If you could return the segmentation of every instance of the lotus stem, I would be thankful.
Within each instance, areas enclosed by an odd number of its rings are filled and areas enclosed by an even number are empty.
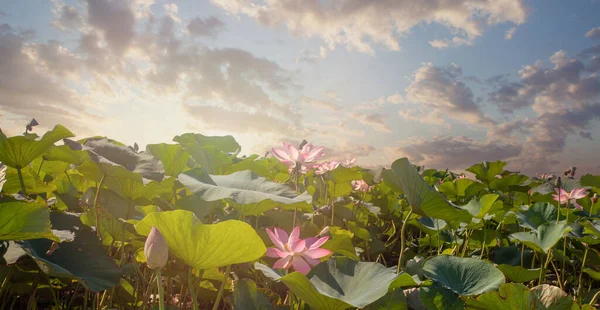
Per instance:
[[[585,250],[582,262],[581,269],[578,280],[577,298],[578,296],[579,300],[582,296],[583,295],[581,291],[582,291],[582,287],[583,271],[586,261],[588,253],[589,248],[587,244],[584,243],[585,249]]]
[[[593,306],[594,305],[596,300],[598,297],[599,295],[600,297],[600,289],[599,291],[595,293],[595,294],[592,298],[589,304],[591,306]]]
[[[188,290],[191,297],[193,306],[193,310],[198,310],[198,306],[197,297],[195,290],[192,272],[192,268],[189,269],[188,278]],[[199,278],[201,281],[203,273],[203,270],[200,270]]]
[[[100,227],[99,222],[100,224],[99,216],[100,218],[100,211],[97,202],[99,196],[100,188],[101,188],[105,178],[105,175],[103,175],[100,181],[97,185],[97,188],[96,193],[94,199],[93,207],[95,211],[96,215],[96,233],[98,238],[101,239],[100,231]]]
[[[18,165],[17,167],[17,170],[18,176],[20,183],[21,188],[23,195],[27,195],[27,193],[24,181],[22,174],[21,169]]]
[[[408,214],[402,225],[400,232],[400,237],[401,241],[399,257],[398,260],[397,273],[400,273],[402,265],[404,251],[406,239],[405,241],[405,231],[407,223],[409,220],[413,212],[412,208]]]
[[[565,237],[563,237],[564,241],[563,242],[563,255],[561,273],[561,278],[559,279],[561,283],[564,283],[564,277],[566,265],[566,252],[567,238]],[[567,212],[566,223],[568,225],[569,216],[569,212]]]
[[[161,268],[157,268],[155,269],[156,277],[156,281],[158,290],[159,298],[159,308],[160,310],[164,310],[164,295],[162,281]]]
[[[231,267],[231,265],[228,265],[226,268],[224,275],[223,280],[220,286],[215,303],[212,309],[215,310],[217,310],[221,300],[223,293],[225,285],[228,279]]]

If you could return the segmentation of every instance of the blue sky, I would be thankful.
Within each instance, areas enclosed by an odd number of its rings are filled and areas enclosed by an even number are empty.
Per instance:
[[[452,1],[268,0],[219,0],[191,1],[141,0],[42,0],[1,1],[0,6],[0,68],[0,128],[16,135],[31,117],[38,119],[40,132],[60,123],[72,129],[79,137],[102,134],[129,144],[168,142],[177,134],[192,131],[210,135],[232,134],[242,145],[244,153],[262,153],[283,141],[297,142],[306,139],[316,144],[327,146],[330,158],[358,157],[359,165],[385,165],[405,155],[415,163],[437,168],[463,169],[482,160],[507,160],[512,168],[528,173],[559,172],[575,164],[581,171],[600,172],[600,165],[594,160],[600,149],[598,144],[600,108],[600,0],[559,1],[555,0]]]

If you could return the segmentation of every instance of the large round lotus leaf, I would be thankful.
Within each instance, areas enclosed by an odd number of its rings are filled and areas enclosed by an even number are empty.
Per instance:
[[[22,242],[22,246],[34,259],[42,271],[52,276],[79,280],[92,291],[99,292],[120,284],[121,271],[110,256],[109,257],[97,238],[95,233],[82,224],[78,216],[74,214],[60,213],[53,213],[51,217],[53,228],[74,235],[74,240],[67,242],[62,242],[54,252],[48,251],[52,246],[52,241],[45,239],[37,239]]]
[[[52,226],[50,222],[50,216],[48,207],[44,203],[17,201],[3,202],[0,206],[0,241],[9,240],[25,240],[41,238],[46,238],[57,241],[60,241],[51,231]]]
[[[389,186],[398,191],[399,190],[405,194],[412,210],[419,215],[451,221],[470,223],[472,218],[471,214],[468,211],[460,209],[446,200],[444,196],[431,187],[421,176],[407,158],[402,158],[395,161],[392,165],[391,170],[384,171],[384,180]]]
[[[488,183],[494,179],[498,175],[504,173],[504,167],[508,163],[501,161],[491,162],[485,161],[485,162],[471,166],[465,170],[475,174],[476,178],[485,182]]]
[[[451,290],[457,294],[463,296],[477,295],[489,291],[498,289],[505,281],[504,274],[490,263],[480,260],[472,258],[461,258],[453,256],[442,255],[431,258],[424,263],[423,268],[425,276],[433,280],[439,284]]]
[[[148,235],[153,226],[157,227],[167,241],[170,251],[189,265],[200,270],[257,260],[265,254],[266,250],[264,243],[252,227],[244,222],[233,220],[226,221],[215,224],[203,224],[192,212],[183,210],[150,213],[135,226],[137,233],[144,235]]]
[[[361,262],[345,257],[333,257],[325,262],[321,263],[313,268],[307,275],[310,281],[321,294],[341,300],[353,306],[361,308],[367,306],[385,295],[388,291],[390,284],[396,279],[397,275],[394,271],[378,263],[370,262]]]

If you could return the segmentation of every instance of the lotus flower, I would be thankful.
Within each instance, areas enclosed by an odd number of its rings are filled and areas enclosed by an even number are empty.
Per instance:
[[[297,164],[311,163],[322,157],[324,155],[323,146],[315,147],[311,144],[306,144],[299,150],[294,146],[285,142],[282,142],[283,148],[273,148],[271,152],[279,161],[291,168],[296,167]]]
[[[352,158],[350,159],[346,159],[340,163],[343,167],[349,168],[353,166],[356,160],[356,158]]]
[[[144,248],[144,254],[145,254],[148,266],[151,269],[159,269],[163,268],[166,264],[168,259],[168,245],[166,241],[163,236],[157,228],[153,226],[146,240]]]
[[[340,164],[340,163],[336,161],[333,161],[329,162],[325,162],[317,166],[317,171],[316,169],[315,174],[320,175],[324,174],[329,171],[331,171],[337,168]]]
[[[369,190],[369,185],[363,180],[352,180],[351,183],[354,190],[359,191],[365,192]]]
[[[266,255],[273,258],[279,258],[272,267],[279,268],[288,269],[293,266],[294,270],[306,274],[310,271],[311,267],[321,263],[319,259],[333,253],[329,250],[320,248],[329,238],[328,236],[320,238],[312,238],[300,239],[300,227],[296,226],[289,236],[285,231],[279,228],[274,228],[274,232],[267,228],[266,230],[271,240],[275,246],[274,248],[268,248]]]
[[[583,198],[587,196],[586,189],[584,188],[576,188],[572,190],[572,191],[568,193],[564,189],[560,188],[555,189],[556,193],[552,195],[555,201],[559,201],[561,205],[562,204],[572,203],[579,211],[584,209],[575,200]]]

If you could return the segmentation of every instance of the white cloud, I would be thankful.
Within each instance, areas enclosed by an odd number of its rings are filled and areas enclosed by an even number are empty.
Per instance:
[[[505,35],[505,39],[507,40],[511,40],[512,39],[517,28],[515,27],[514,27],[510,28],[510,29],[506,31]]]
[[[218,33],[223,31],[225,28],[225,24],[218,18],[214,16],[212,16],[205,18],[197,17],[193,19],[188,23],[187,28],[188,32],[193,36],[197,36],[202,37],[202,36],[209,37],[216,37]]]
[[[276,0],[269,1],[247,0],[212,0],[213,3],[233,14],[250,16],[263,25],[274,27],[284,24],[293,35],[308,37],[320,37],[331,49],[337,45],[367,53],[374,53],[373,46],[378,45],[391,50],[400,50],[399,38],[408,34],[413,27],[423,23],[438,23],[449,29],[453,38],[434,41],[438,47],[469,44],[476,38],[482,35],[487,26],[508,22],[519,25],[525,21],[527,12],[522,0],[483,1],[469,1],[465,0],[447,1],[440,0],[422,1],[405,0],[387,1],[344,0],[336,1]]]
[[[332,102],[321,100],[311,98],[307,97],[302,97],[301,100],[301,104],[304,105],[309,105],[320,108],[327,109],[333,111],[340,111],[342,107]]]
[[[585,35],[585,37],[586,37],[593,40],[599,40],[600,38],[600,27],[596,27],[588,31]]]

